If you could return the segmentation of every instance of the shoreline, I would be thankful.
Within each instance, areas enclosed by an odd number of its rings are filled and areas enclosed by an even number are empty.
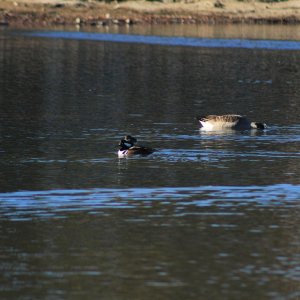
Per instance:
[[[0,2],[0,25],[5,26],[29,28],[38,26],[43,27],[62,25],[95,26],[123,25],[146,24],[234,24],[238,23],[249,24],[300,24],[300,1],[296,0],[290,0],[282,2],[267,3],[256,0],[196,0],[190,3],[172,3],[137,1],[106,3],[93,0],[63,0],[59,1],[39,0],[4,0]]]

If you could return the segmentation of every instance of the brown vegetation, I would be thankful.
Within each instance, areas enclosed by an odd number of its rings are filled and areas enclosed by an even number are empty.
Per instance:
[[[116,24],[121,25],[125,24],[146,23],[260,23],[300,23],[300,0],[295,0],[272,2],[262,2],[262,0],[186,0],[182,2],[171,3],[152,1],[136,1],[114,2],[106,3],[93,0],[3,0],[0,3],[0,25],[6,25],[27,27],[38,26],[65,25],[75,24],[80,25],[103,26],[111,24]]]

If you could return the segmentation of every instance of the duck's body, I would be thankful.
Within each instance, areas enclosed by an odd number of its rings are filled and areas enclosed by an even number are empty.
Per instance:
[[[228,114],[226,115],[214,115],[200,116],[196,118],[198,119],[200,126],[200,128],[206,130],[216,130],[233,129],[238,130],[259,129],[264,129],[266,128],[266,124],[257,122],[253,122],[249,121],[246,117],[240,115],[234,114]]]
[[[123,158],[136,155],[145,156],[152,154],[155,150],[147,147],[134,145],[137,141],[136,138],[133,137],[129,135],[127,135],[120,141],[119,146],[118,157],[121,158]]]
[[[120,149],[118,152],[118,156],[119,158],[123,158],[135,155],[146,156],[151,154],[155,151],[153,149],[145,147],[138,146],[134,146],[127,149]]]

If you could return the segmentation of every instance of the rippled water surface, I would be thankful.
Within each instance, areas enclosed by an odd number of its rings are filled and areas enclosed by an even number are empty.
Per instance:
[[[132,32],[85,33],[38,31],[25,32],[8,30],[0,32],[0,149],[1,161],[0,190],[0,299],[152,299],[300,299],[300,262],[299,214],[300,202],[300,124],[299,119],[300,77],[298,41],[297,30],[289,30],[289,42],[279,34],[287,30],[284,26],[261,31],[267,40],[260,40],[262,35],[242,35],[240,27],[229,27],[223,32],[219,27],[204,27],[198,31],[207,32],[215,28],[215,35],[192,35],[188,38],[161,37],[158,30],[153,28],[154,39],[132,28]],[[239,113],[268,124],[267,130],[208,132],[199,130],[195,116],[216,113]],[[134,135],[142,144],[158,149],[152,156],[117,159],[118,141],[126,134]]]

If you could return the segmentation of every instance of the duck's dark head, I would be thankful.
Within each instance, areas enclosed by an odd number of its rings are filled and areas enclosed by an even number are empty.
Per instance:
[[[129,135],[126,135],[120,142],[119,144],[120,150],[125,150],[130,148],[134,146],[134,145],[137,141],[137,139]]]

